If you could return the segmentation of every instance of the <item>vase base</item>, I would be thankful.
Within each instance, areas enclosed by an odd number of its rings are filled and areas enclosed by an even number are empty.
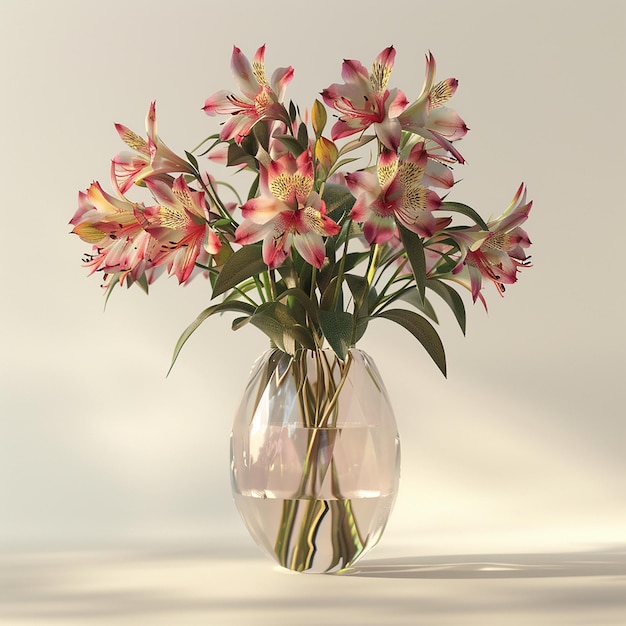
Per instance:
[[[259,545],[283,567],[292,571],[315,573],[336,573],[349,567],[379,541],[394,500],[394,494],[372,497],[329,499],[304,498],[298,499],[283,499],[235,494],[235,503],[252,536]]]

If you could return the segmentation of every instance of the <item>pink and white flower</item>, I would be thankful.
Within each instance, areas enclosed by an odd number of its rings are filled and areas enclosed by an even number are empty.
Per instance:
[[[528,217],[533,201],[526,201],[526,188],[521,184],[510,204],[499,218],[487,222],[488,232],[483,234],[474,245],[470,245],[465,260],[465,267],[462,274],[458,277],[458,282],[464,283],[471,291],[474,302],[479,298],[486,304],[480,293],[483,277],[493,282],[501,295],[505,293],[505,285],[516,283],[519,268],[529,266],[529,258],[524,251],[532,244],[527,234],[520,226]],[[455,237],[459,238],[463,236],[461,232],[456,232]]]
[[[261,167],[260,176],[260,196],[247,201],[241,208],[244,220],[236,231],[236,242],[245,245],[263,240],[263,259],[270,269],[280,266],[288,256],[293,245],[306,262],[318,268],[322,267],[325,257],[324,237],[336,235],[340,229],[339,225],[326,215],[325,203],[313,189],[314,181],[312,159],[309,151],[305,151],[296,159],[290,154],[270,163],[268,168]]]
[[[458,86],[458,81],[452,77],[435,84],[436,61],[430,52],[426,58],[426,77],[420,94],[417,99],[402,111],[397,119],[402,129],[432,140],[450,152],[458,162],[463,163],[464,159],[452,142],[462,138],[468,131],[466,124],[455,111],[444,106],[453,96]]]
[[[206,206],[205,193],[191,190],[181,175],[176,179],[171,187],[162,181],[155,179],[147,179],[146,183],[159,205],[146,207],[137,206],[135,210],[136,217],[146,231],[159,242],[151,260],[154,266],[166,265],[168,274],[176,276],[181,284],[187,281],[196,267],[196,262],[207,263],[209,255],[216,255],[222,246],[219,237],[209,226],[210,216]]]
[[[171,181],[171,173],[193,173],[193,169],[189,163],[177,155],[162,142],[157,133],[156,110],[156,104],[152,101],[146,119],[147,141],[122,124],[115,124],[115,128],[123,141],[136,152],[132,153],[122,152],[114,157],[111,167],[111,179],[115,188],[123,195],[134,185],[148,178],[158,178]]]
[[[403,92],[398,89],[387,90],[387,85],[393,66],[396,52],[392,45],[382,51],[375,59],[370,73],[358,60],[344,60],[342,67],[342,76],[345,84],[332,84],[321,92],[324,102],[339,112],[340,117],[331,130],[331,138],[335,140],[366,130],[371,126],[381,143],[390,150],[397,151],[401,137],[401,126],[398,117],[409,102]]]
[[[69,223],[75,227],[71,232],[78,235],[82,240],[93,245],[93,253],[88,255],[85,265],[91,269],[90,274],[101,270],[105,275],[118,274],[120,283],[124,283],[128,274],[135,281],[151,269],[152,265],[149,259],[157,246],[156,240],[144,230],[136,217],[137,205],[114,197],[104,191],[98,182],[93,182],[87,191],[79,193],[79,207]]]
[[[437,194],[422,184],[428,157],[421,141],[413,147],[405,158],[400,159],[394,152],[386,150],[381,153],[377,167],[348,174],[346,180],[348,186],[357,199],[351,211],[351,216],[354,221],[362,223],[364,236],[370,244],[379,244],[390,240],[396,232],[396,221],[421,236],[430,237],[437,229],[437,221],[431,212],[441,206],[441,201]]]
[[[288,123],[288,118],[282,102],[286,87],[293,77],[293,67],[277,68],[268,82],[264,62],[265,46],[261,46],[256,52],[252,64],[236,45],[231,56],[231,67],[242,94],[238,96],[229,91],[219,91],[206,99],[203,109],[208,115],[231,115],[230,119],[222,127],[220,138],[225,141],[234,138],[237,143],[241,143],[256,123],[262,119],[279,120]]]

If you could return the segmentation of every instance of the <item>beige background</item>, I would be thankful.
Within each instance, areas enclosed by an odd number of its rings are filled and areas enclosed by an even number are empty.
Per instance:
[[[264,42],[268,69],[291,64],[296,72],[287,95],[306,108],[324,87],[339,80],[342,58],[357,58],[367,66],[381,49],[393,43],[398,52],[391,82],[414,99],[422,85],[425,53],[430,49],[438,61],[438,77],[456,76],[461,84],[452,103],[472,130],[461,144],[468,164],[458,170],[454,197],[489,215],[502,211],[523,179],[535,203],[528,223],[534,264],[501,300],[494,289],[486,289],[490,312],[468,305],[468,335],[463,339],[450,316],[441,308],[442,335],[448,352],[449,376],[445,381],[410,334],[384,321],[374,324],[361,345],[376,359],[394,403],[403,445],[402,488],[390,523],[376,555],[551,554],[592,549],[613,550],[626,544],[626,459],[624,287],[624,88],[626,4],[620,1],[430,2],[259,2],[215,3],[188,0],[177,3],[0,1],[0,169],[3,215],[0,392],[0,547],[6,551],[151,546],[205,550],[232,544],[247,556],[259,554],[242,527],[229,495],[228,444],[230,422],[251,364],[266,343],[251,327],[232,334],[228,318],[209,320],[187,346],[169,379],[164,377],[177,336],[208,302],[208,286],[199,281],[180,289],[174,279],[155,284],[149,298],[137,290],[115,292],[105,314],[97,277],[88,278],[79,261],[88,246],[68,234],[78,192],[96,178],[108,189],[109,161],[122,146],[112,124],[117,121],[141,132],[150,101],[156,99],[160,136],[175,150],[189,149],[218,128],[201,110],[205,98],[218,89],[235,87],[228,68],[233,43],[250,55]]]

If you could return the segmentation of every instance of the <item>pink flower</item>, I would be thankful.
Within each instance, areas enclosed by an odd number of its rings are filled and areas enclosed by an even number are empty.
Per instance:
[[[275,161],[271,161],[268,168],[261,167],[260,197],[249,200],[241,207],[244,220],[236,231],[236,242],[243,245],[263,240],[263,259],[270,269],[280,266],[289,255],[292,243],[304,260],[320,269],[325,258],[324,236],[336,235],[340,229],[339,225],[327,216],[325,203],[313,189],[314,179],[310,151],[305,151],[296,159],[291,155],[286,155]]]
[[[181,284],[187,281],[196,267],[196,262],[206,263],[209,255],[216,255],[221,247],[220,239],[208,225],[210,216],[206,206],[204,193],[190,190],[182,175],[176,179],[171,187],[162,181],[154,179],[147,179],[146,184],[159,204],[158,206],[143,207],[137,206],[135,212],[137,218],[148,233],[159,242],[151,260],[154,266],[166,265],[168,274],[175,274]]]
[[[135,153],[122,152],[113,159],[111,169],[111,179],[114,187],[123,195],[131,188],[134,183],[138,183],[149,177],[171,180],[170,173],[194,173],[190,164],[170,150],[160,139],[157,134],[156,111],[156,104],[152,102],[146,118],[147,141],[125,126],[116,123],[115,127],[121,138]]]
[[[399,89],[387,90],[387,84],[393,67],[395,56],[395,49],[391,46],[381,52],[374,60],[371,73],[357,60],[344,60],[342,67],[342,76],[345,84],[332,84],[321,92],[324,101],[340,113],[340,117],[331,130],[331,138],[335,140],[363,131],[372,126],[377,137],[385,147],[393,151],[398,151],[401,135],[401,125],[397,118],[409,102]]]
[[[526,202],[526,191],[522,183],[518,189],[510,205],[499,218],[488,222],[489,231],[480,238],[477,243],[469,248],[465,261],[472,296],[474,301],[480,297],[484,301],[480,294],[482,279],[486,278],[494,283],[500,294],[504,295],[505,285],[515,283],[517,279],[517,273],[521,267],[529,267],[529,259],[524,250],[529,247],[531,243],[527,234],[520,226],[527,218],[532,206],[532,201]]]
[[[464,162],[463,157],[453,145],[453,141],[460,139],[467,133],[468,129],[465,123],[455,111],[444,106],[454,94],[459,82],[453,78],[449,78],[434,85],[436,66],[434,56],[430,52],[426,59],[426,77],[420,94],[416,100],[412,103],[399,115],[398,120],[402,129],[432,140],[450,152],[460,164]]]
[[[264,119],[281,120],[288,123],[287,113],[281,103],[287,85],[293,77],[293,67],[275,69],[270,81],[267,80],[264,63],[265,46],[261,46],[256,52],[251,65],[239,48],[234,46],[231,60],[231,67],[243,96],[239,96],[227,91],[220,91],[206,99],[203,109],[208,115],[231,115],[221,130],[220,137],[224,141],[234,138],[237,143],[241,143],[258,121]]]
[[[157,246],[156,240],[142,228],[135,215],[137,205],[116,198],[105,192],[98,182],[94,182],[86,192],[79,192],[79,207],[69,223],[74,226],[72,233],[76,234],[84,241],[93,245],[94,253],[87,256],[86,266],[91,269],[90,274],[100,270],[106,275],[119,274],[119,281],[123,284],[128,274],[133,281],[141,278],[151,267],[150,256]]]
[[[351,211],[351,217],[356,221],[363,224],[363,234],[370,244],[384,243],[394,236],[397,221],[421,236],[428,237],[434,233],[438,225],[431,212],[442,204],[437,194],[422,185],[427,159],[427,154],[421,141],[413,147],[405,158],[401,159],[393,152],[386,150],[381,153],[377,167],[348,174],[346,180],[348,186],[357,199]]]

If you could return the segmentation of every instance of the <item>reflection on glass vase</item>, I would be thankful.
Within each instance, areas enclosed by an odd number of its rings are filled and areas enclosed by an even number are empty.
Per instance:
[[[300,572],[335,572],[349,567],[378,541],[385,527],[397,493],[400,463],[400,448],[396,424],[386,391],[372,358],[360,350],[351,349],[344,363],[330,350],[302,351],[290,356],[279,350],[268,350],[254,365],[234,423],[231,438],[231,468],[234,499],[242,518],[255,541],[283,567]]]

